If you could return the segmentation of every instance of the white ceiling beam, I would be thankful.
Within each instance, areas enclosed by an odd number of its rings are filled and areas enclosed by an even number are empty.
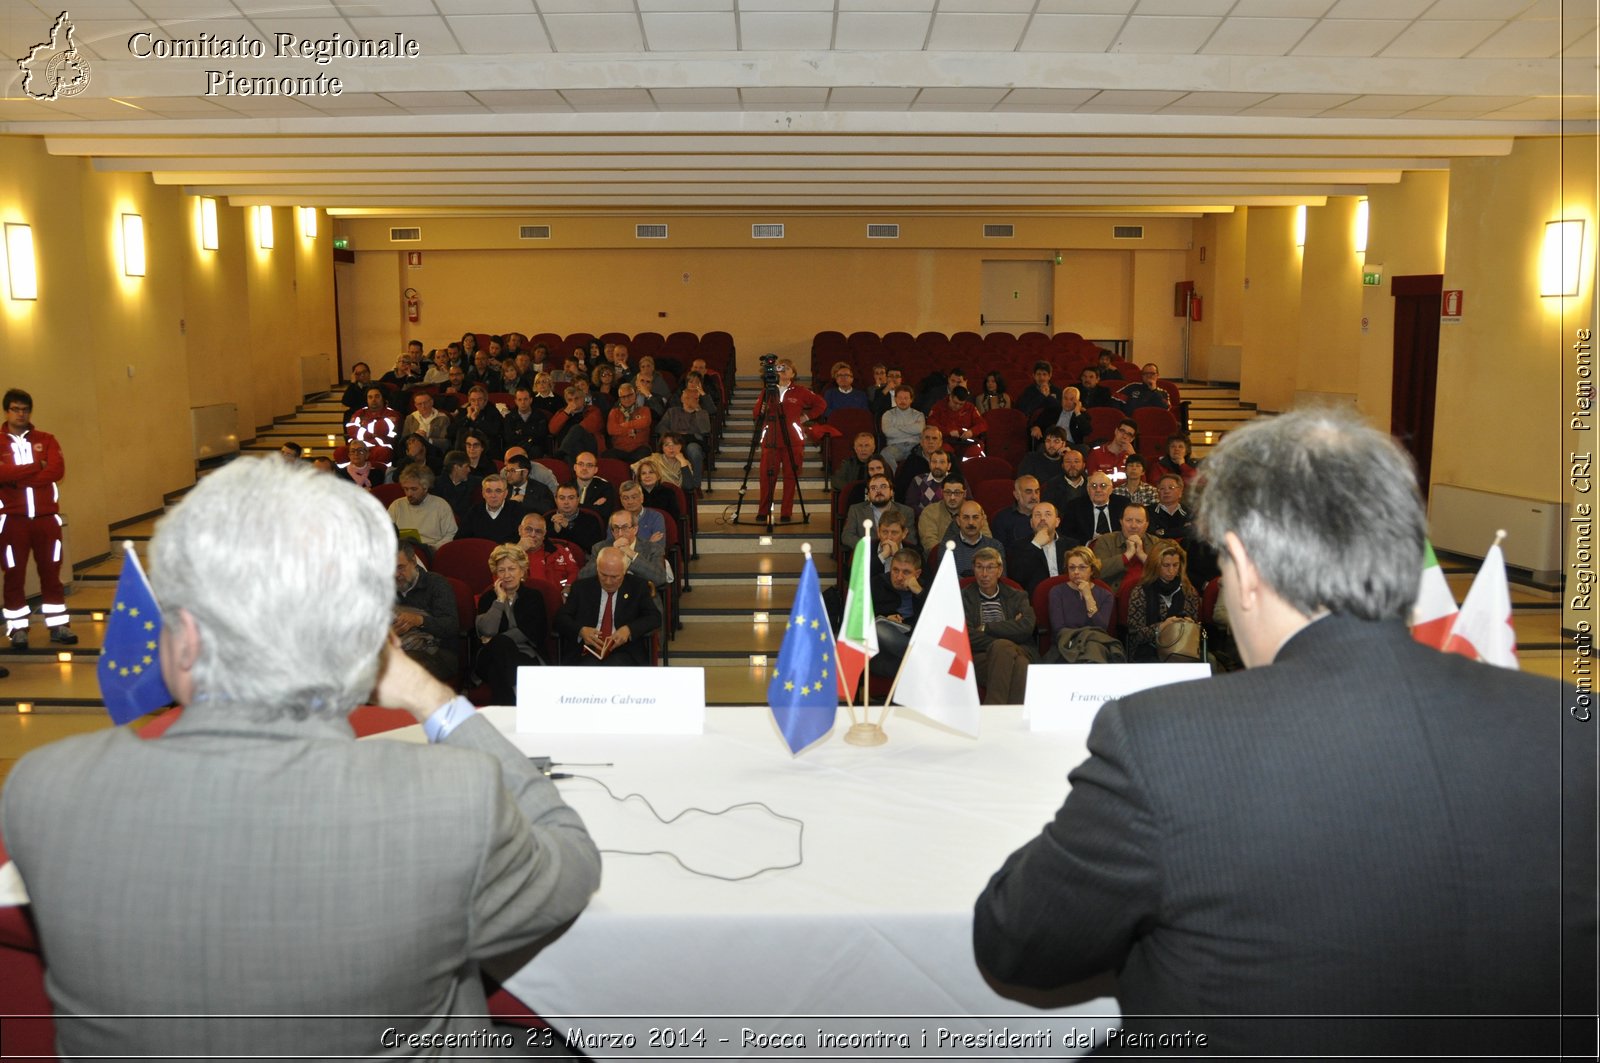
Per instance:
[[[420,202],[445,197],[474,197],[485,202],[518,201],[534,203],[566,197],[598,203],[617,198],[712,203],[738,198],[790,201],[796,197],[843,199],[861,195],[893,196],[908,204],[935,197],[963,196],[976,205],[1001,196],[1061,196],[1066,199],[1096,197],[1111,203],[1129,197],[1193,197],[1224,198],[1248,195],[1294,195],[1317,196],[1366,194],[1366,186],[1358,184],[1293,185],[1265,182],[1239,182],[1220,184],[1165,183],[1130,185],[1126,183],[1078,184],[1047,182],[874,183],[848,182],[822,184],[803,181],[756,186],[741,182],[717,183],[694,181],[636,187],[597,185],[581,182],[518,187],[461,183],[416,188],[379,186],[306,186],[291,190],[254,190],[229,185],[186,187],[185,192],[192,195],[240,197],[255,194],[297,197],[300,202],[331,200],[350,202],[389,197],[408,197]]]
[[[489,173],[570,172],[576,163],[592,173],[631,173],[685,171],[707,168],[756,175],[799,167],[810,173],[832,170],[990,172],[989,163],[968,156],[890,154],[838,155],[822,161],[799,154],[738,155],[723,153],[646,155],[634,153],[605,154],[578,161],[566,156],[528,155],[481,156],[472,161],[473,172],[481,177]],[[1012,157],[997,164],[1012,172],[1163,171],[1172,168],[1196,171],[1307,172],[1448,170],[1449,158],[1394,157],[1228,156],[1075,155]],[[100,172],[150,172],[159,184],[209,183],[214,175],[238,173],[291,175],[307,172],[304,159],[266,156],[232,157],[210,166],[204,156],[166,157],[93,158],[93,168]],[[459,158],[397,155],[318,159],[315,173],[328,178],[332,172],[348,172],[354,178],[369,174],[455,174],[462,168]]]
[[[1400,170],[1364,171],[1266,171],[1256,168],[1225,170],[1193,170],[1055,171],[984,169],[921,171],[818,168],[814,169],[764,170],[755,173],[720,169],[627,172],[571,169],[491,173],[336,173],[312,171],[267,173],[235,172],[170,172],[154,174],[156,184],[184,186],[187,194],[218,195],[217,188],[249,187],[349,187],[422,190],[446,186],[483,188],[488,191],[509,186],[545,186],[553,184],[659,186],[711,184],[744,186],[760,192],[774,183],[805,182],[821,187],[844,183],[880,183],[915,188],[931,183],[983,187],[996,184],[1029,183],[1044,187],[1094,183],[1141,184],[1145,183],[1224,184],[1259,181],[1277,184],[1388,184],[1400,181]]]
[[[1216,197],[1210,193],[1148,198],[1130,194],[1099,196],[989,196],[977,201],[970,196],[932,196],[909,203],[905,197],[894,195],[811,196],[769,197],[765,196],[723,195],[709,203],[691,196],[617,196],[600,202],[586,196],[541,196],[536,204],[502,204],[525,214],[549,208],[604,206],[638,208],[656,211],[707,206],[718,208],[759,208],[765,210],[811,207],[832,209],[871,206],[886,210],[907,209],[914,207],[954,207],[978,209],[1018,206],[1086,206],[1109,212],[1125,204],[1164,204],[1176,211],[1208,210],[1204,204],[1235,206],[1264,206],[1323,205],[1327,197],[1298,191],[1291,194]],[[403,213],[414,207],[473,207],[485,204],[484,196],[376,196],[348,198],[327,206],[331,213],[350,206],[393,207],[388,213]],[[227,200],[233,206],[321,206],[293,196],[231,194]]]
[[[983,136],[913,135],[807,136],[774,134],[675,136],[509,136],[463,135],[356,136],[348,130],[338,136],[198,135],[131,135],[125,126],[118,135],[55,135],[45,138],[49,154],[68,156],[154,156],[229,159],[266,153],[307,158],[362,156],[455,156],[458,161],[475,156],[529,153],[587,156],[596,151],[681,154],[686,151],[800,155],[927,153],[971,155],[1124,155],[1309,156],[1502,156],[1510,153],[1513,138],[1488,134],[1421,139],[1398,128],[1403,122],[1373,123],[1390,135],[1310,136],[1314,122],[1299,121],[1294,135],[1274,136],[1260,132],[1214,137],[1192,135],[1152,136]]]
[[[427,54],[403,62],[341,61],[335,70],[296,60],[96,60],[91,90],[95,96],[193,96],[205,91],[207,69],[233,69],[243,77],[306,77],[336,73],[348,92],[384,93],[507,90],[703,89],[991,87],[1061,89],[1116,89],[1267,93],[1356,91],[1381,94],[1478,95],[1545,95],[1562,93],[1564,68],[1569,68],[1567,91],[1593,91],[1592,64],[1585,82],[1582,60],[1343,57],[1043,52],[777,51],[494,55]]]

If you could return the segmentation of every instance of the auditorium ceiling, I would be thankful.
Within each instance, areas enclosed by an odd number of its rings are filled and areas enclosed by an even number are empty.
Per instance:
[[[9,61],[0,132],[43,137],[51,154],[88,157],[97,170],[149,172],[155,181],[241,205],[317,206],[344,215],[494,214],[545,215],[622,211],[899,210],[1198,214],[1246,205],[1317,204],[1465,157],[1507,154],[1515,137],[1592,133],[1596,127],[1596,4],[1556,0],[384,0],[0,0],[0,49]],[[27,95],[18,63],[34,63],[36,94],[64,70],[81,73],[73,94],[42,101]],[[75,58],[50,65],[58,4],[66,4]],[[352,46],[401,54],[315,61],[316,49]]]

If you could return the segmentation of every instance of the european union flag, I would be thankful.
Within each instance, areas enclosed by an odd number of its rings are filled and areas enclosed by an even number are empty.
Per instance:
[[[175,700],[166,687],[161,674],[158,649],[162,620],[152,590],[130,543],[124,542],[126,557],[118,583],[113,606],[108,616],[105,638],[98,664],[98,679],[105,707],[115,724],[122,725],[150,712],[172,704]]]
[[[821,594],[817,572],[808,551],[772,679],[769,683],[768,701],[773,717],[792,753],[797,753],[828,733],[834,724],[838,703],[834,637]]]

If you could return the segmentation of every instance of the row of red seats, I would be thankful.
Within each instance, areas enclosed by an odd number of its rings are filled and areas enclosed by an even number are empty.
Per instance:
[[[1058,376],[1069,375],[1074,383],[1083,366],[1097,364],[1101,348],[1077,333],[1024,333],[1020,336],[998,330],[984,335],[967,331],[951,334],[924,332],[914,336],[906,332],[877,333],[860,331],[847,335],[837,331],[821,331],[813,337],[811,373],[815,383],[824,387],[830,382],[832,365],[840,360],[851,364],[860,382],[871,383],[870,367],[877,362],[901,366],[905,381],[914,385],[921,375],[960,366],[967,371],[970,386],[977,391],[986,372],[1000,371],[1013,390],[1022,388],[1030,378],[1034,361],[1050,361]],[[1137,379],[1137,366],[1121,362],[1133,371],[1121,370],[1128,379]]]

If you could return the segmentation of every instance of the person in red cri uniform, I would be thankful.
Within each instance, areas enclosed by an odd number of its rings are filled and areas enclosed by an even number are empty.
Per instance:
[[[64,460],[56,438],[35,428],[31,421],[33,401],[28,392],[12,388],[4,393],[5,432],[0,444],[0,562],[4,568],[4,619],[12,650],[27,649],[30,614],[25,591],[27,558],[31,550],[39,576],[43,615],[53,643],[73,645],[79,640],[69,627],[60,573],[63,547],[58,485],[64,474]]]
[[[761,423],[765,404],[774,397],[765,390],[756,407],[756,419],[761,431],[760,500],[757,519],[768,519],[776,482],[781,475],[784,481],[781,520],[791,521],[798,475],[807,437],[803,426],[806,420],[820,418],[826,411],[826,404],[820,396],[794,382],[795,370],[793,363],[784,358],[776,363],[778,378],[775,397],[778,407],[775,418],[789,442],[788,448],[775,425]]]

